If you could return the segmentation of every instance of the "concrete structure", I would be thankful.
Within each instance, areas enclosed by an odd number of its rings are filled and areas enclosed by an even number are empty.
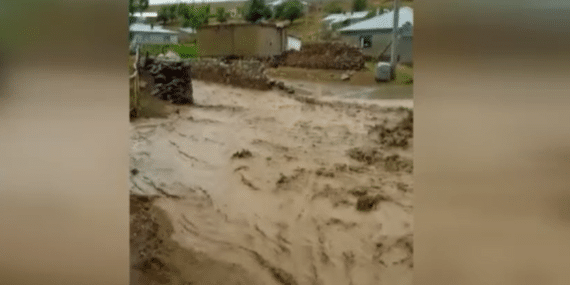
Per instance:
[[[198,28],[197,33],[197,47],[201,56],[211,57],[226,56],[258,56],[262,57],[280,55],[287,47],[287,34],[284,25],[280,25],[265,23],[256,24],[246,23],[228,23],[226,24],[219,24],[209,25]]]
[[[391,47],[393,24],[394,12],[391,11],[380,15],[357,23],[341,29],[339,31],[343,40],[349,43],[359,45],[365,55],[376,57],[383,56],[389,56],[391,52]],[[406,63],[413,63],[412,43],[413,33],[413,9],[409,7],[400,7],[399,20],[398,52],[399,62]]]
[[[294,36],[290,36],[290,34],[287,39],[287,49],[285,50],[293,50],[300,51],[302,44],[301,40],[298,38]]]

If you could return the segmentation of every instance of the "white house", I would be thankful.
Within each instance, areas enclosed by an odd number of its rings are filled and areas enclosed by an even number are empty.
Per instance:
[[[178,43],[178,32],[173,31],[165,29],[160,26],[154,26],[145,24],[137,23],[133,23],[129,28],[129,32],[131,36],[131,41],[130,45],[132,50],[137,44],[174,44]]]
[[[330,29],[333,25],[342,23],[343,22],[348,21],[350,25],[351,24],[356,23],[362,20],[366,17],[369,12],[367,11],[364,11],[360,12],[350,12],[338,14],[331,14],[324,18],[323,18],[322,22]]]
[[[287,0],[279,0],[266,4],[273,10],[271,11],[275,11],[275,8],[280,5],[287,2]],[[305,16],[308,12],[308,3],[304,1],[300,1],[303,6],[303,14],[305,14]]]
[[[133,15],[132,16],[136,18],[136,22],[139,23],[144,23],[148,21],[146,20],[155,19],[156,21],[158,14],[155,12],[136,12],[138,13],[133,13]]]
[[[377,57],[390,55],[391,51],[394,11],[379,15],[343,28],[339,29],[342,38],[347,42],[358,45],[362,48],[363,53],[370,56]],[[412,63],[413,15],[413,9],[409,7],[401,7],[399,12],[398,33],[398,52],[399,62]]]

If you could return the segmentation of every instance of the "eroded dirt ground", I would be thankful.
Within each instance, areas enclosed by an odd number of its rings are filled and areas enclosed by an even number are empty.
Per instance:
[[[194,81],[195,106],[171,107],[171,114],[166,118],[139,119],[131,123],[131,284],[270,284],[327,285],[412,284],[413,256],[413,197],[412,162],[411,113],[392,101],[345,102],[323,100],[310,89],[293,95],[278,91],[260,92]],[[390,132],[379,126],[401,128]],[[401,121],[407,118],[408,126],[403,128]]]

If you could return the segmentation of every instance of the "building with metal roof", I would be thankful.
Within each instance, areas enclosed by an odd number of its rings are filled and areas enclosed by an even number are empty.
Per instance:
[[[369,12],[368,11],[365,11],[361,12],[350,12],[338,14],[331,14],[326,17],[322,19],[322,22],[330,28],[334,25],[337,24],[344,23],[342,22],[348,21],[350,25],[351,24],[357,23],[365,18]]]
[[[136,45],[147,44],[174,44],[178,43],[178,32],[166,29],[160,26],[144,24],[140,23],[133,23],[129,28],[129,30],[131,41],[130,45],[132,50]]]
[[[370,56],[377,58],[387,58],[391,53],[394,10],[362,21],[338,30],[343,40],[361,47],[364,54]],[[402,63],[412,63],[412,48],[413,26],[413,9],[409,7],[401,7],[399,11],[398,32],[398,36],[397,55]]]

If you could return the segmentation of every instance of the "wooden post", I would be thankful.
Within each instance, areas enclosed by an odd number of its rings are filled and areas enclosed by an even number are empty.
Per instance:
[[[138,68],[139,64],[138,65],[139,57],[139,47],[137,44],[136,51],[136,55],[134,65],[134,72],[130,77],[130,79],[133,79],[134,91],[133,89],[134,97],[134,106],[136,114],[137,115],[138,115],[139,105],[139,95],[138,97],[139,89],[139,72]]]

